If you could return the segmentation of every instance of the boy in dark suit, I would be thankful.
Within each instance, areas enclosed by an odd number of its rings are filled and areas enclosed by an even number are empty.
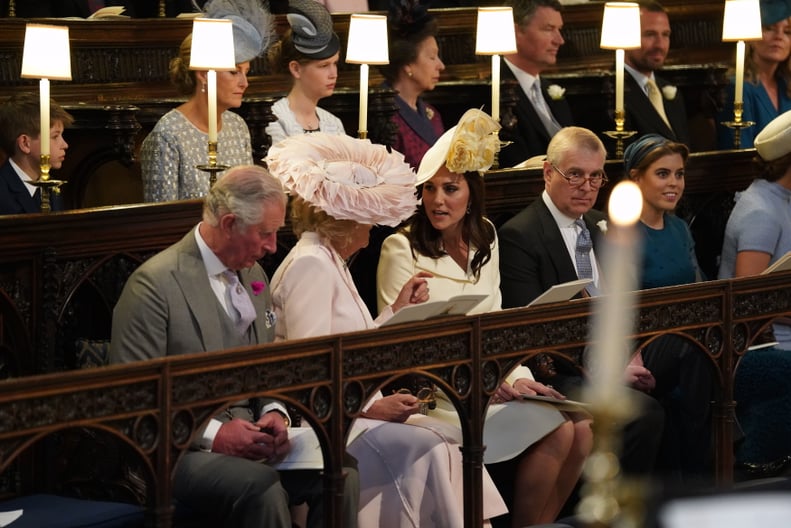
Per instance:
[[[12,97],[0,107],[0,146],[8,158],[0,168],[0,214],[16,214],[40,212],[41,202],[41,190],[29,182],[38,181],[40,174],[41,139],[39,101],[38,94],[24,93]],[[50,169],[59,169],[63,163],[68,145],[63,136],[64,128],[72,124],[73,117],[52,100],[50,106],[50,152]],[[51,198],[51,211],[63,210],[59,193],[53,192]]]

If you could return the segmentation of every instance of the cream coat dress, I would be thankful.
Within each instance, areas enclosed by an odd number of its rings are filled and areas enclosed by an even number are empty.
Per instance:
[[[406,424],[361,418],[355,421],[348,452],[358,460],[361,488],[359,522],[360,528],[448,527],[463,527],[463,489],[462,460],[459,444],[460,431],[445,422],[420,415]],[[393,314],[388,306],[374,322],[358,292],[345,263],[333,249],[323,244],[315,233],[306,232],[280,265],[271,282],[273,303],[277,317],[276,340],[302,338],[375,328]],[[484,514],[487,518],[503,514],[507,509],[494,484],[484,470]],[[354,431],[364,431],[357,437]]]

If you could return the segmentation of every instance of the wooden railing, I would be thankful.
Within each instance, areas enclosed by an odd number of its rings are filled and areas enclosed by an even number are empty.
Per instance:
[[[588,338],[587,320],[593,307],[588,301],[565,303],[540,310],[520,309],[478,317],[447,319],[440,329],[430,322],[383,330],[83,372],[62,372],[83,367],[78,342],[109,339],[112,309],[129,274],[145,259],[184,236],[200,219],[201,203],[197,200],[6,217],[0,217],[3,250],[0,254],[0,377],[9,379],[0,383],[0,494],[20,492],[53,480],[51,460],[37,448],[45,436],[63,433],[68,426],[89,427],[122,441],[139,459],[137,466],[147,484],[136,491],[164,527],[170,516],[169,472],[195,428],[225,402],[257,392],[281,397],[301,411],[310,424],[320,429],[327,459],[328,490],[336,489],[343,438],[360,405],[374,390],[393,378],[417,368],[454,395],[463,417],[468,497],[479,497],[480,417],[493,386],[515,363],[538,352],[551,352],[577,365]],[[639,337],[642,343],[670,331],[684,336],[709,357],[721,387],[716,406],[717,476],[723,484],[732,478],[733,367],[738,358],[775,316],[788,315],[791,283],[787,274],[746,280],[717,282],[642,292]],[[752,151],[695,154],[690,158],[685,195],[679,213],[695,226],[705,216],[710,224],[696,235],[698,245],[722,235],[733,192],[745,189],[753,177]],[[490,171],[485,177],[489,215],[499,224],[538,197],[544,185],[539,169]],[[270,274],[294,240],[287,226],[279,235],[280,252],[264,264]],[[607,171],[613,182],[622,177],[619,162],[608,162]],[[479,504],[469,499],[468,519],[477,519]],[[610,187],[605,187],[599,200],[602,205]],[[717,243],[706,251],[720,251]],[[38,375],[61,371],[59,376]]]
[[[257,394],[278,398],[296,407],[316,430],[321,441],[325,463],[325,488],[332,499],[326,513],[326,525],[339,527],[343,453],[350,424],[359,414],[365,401],[384,384],[404,374],[420,372],[447,392],[459,413],[463,436],[465,526],[481,526],[482,419],[489,398],[510,368],[536,353],[549,353],[578,363],[589,334],[588,322],[596,302],[588,299],[535,308],[514,309],[475,317],[448,317],[441,326],[431,321],[376,330],[211,353],[166,358],[140,363],[9,380],[0,383],[0,472],[5,472],[32,446],[50,435],[73,427],[103,430],[128,446],[140,461],[152,526],[170,526],[172,490],[170,475],[196,429],[226,404]],[[687,339],[699,353],[706,355],[717,373],[717,392],[714,404],[715,463],[717,480],[724,486],[732,480],[733,372],[738,359],[775,317],[791,315],[791,272],[745,279],[720,281],[641,292],[639,303],[637,340],[641,345],[662,334],[673,333]]]

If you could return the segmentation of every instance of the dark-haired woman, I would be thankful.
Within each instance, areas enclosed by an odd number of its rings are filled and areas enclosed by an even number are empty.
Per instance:
[[[484,185],[482,173],[489,168],[499,147],[498,124],[481,110],[469,110],[462,117],[458,125],[447,131],[424,156],[418,171],[417,184],[422,185],[420,210],[407,221],[405,228],[385,239],[378,269],[378,297],[381,308],[398,296],[397,283],[416,273],[427,272],[433,276],[426,280],[431,289],[430,300],[442,300],[465,294],[482,294],[487,296],[471,311],[475,314],[501,310],[499,255],[495,228],[484,215]],[[488,463],[499,462],[497,472],[505,471],[509,480],[504,485],[513,489],[513,502],[509,505],[512,526],[516,528],[554,521],[577,483],[585,460],[592,446],[592,433],[588,419],[571,420],[563,414],[544,405],[518,401],[520,394],[540,395],[558,398],[564,397],[552,388],[535,381],[528,367],[518,367],[497,390],[492,399],[484,433],[488,453],[499,453],[498,457],[484,459]],[[459,419],[445,396],[441,392],[437,398],[437,410],[428,413],[456,424]],[[491,424],[509,422],[526,427],[525,433],[504,433]]]

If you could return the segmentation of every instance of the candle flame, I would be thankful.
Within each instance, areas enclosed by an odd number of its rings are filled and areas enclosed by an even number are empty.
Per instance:
[[[641,192],[637,184],[631,181],[624,181],[616,185],[611,194],[609,201],[609,217],[612,222],[620,226],[625,226],[634,225],[639,219],[641,214],[643,203]]]

